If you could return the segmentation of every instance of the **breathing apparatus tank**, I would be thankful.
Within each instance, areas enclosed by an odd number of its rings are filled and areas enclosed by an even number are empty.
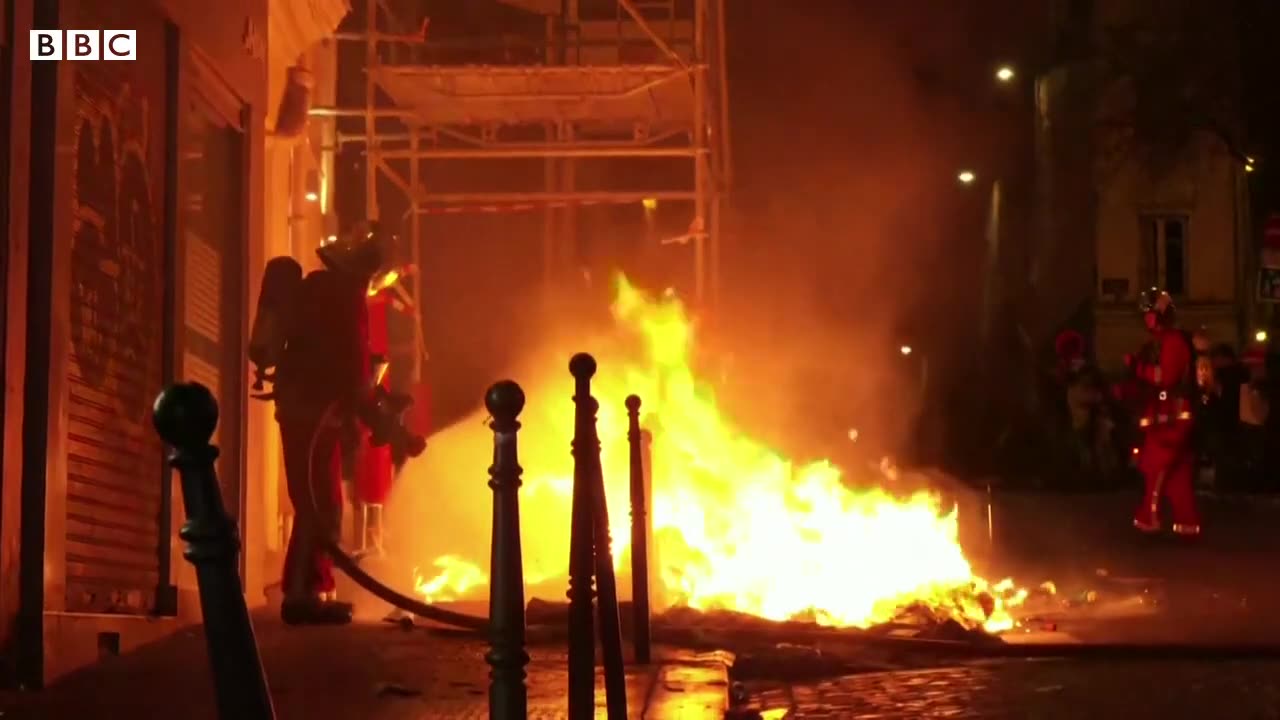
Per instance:
[[[303,280],[302,266],[290,256],[281,256],[271,259],[265,268],[248,348],[248,358],[254,366],[253,392],[260,394],[252,396],[258,399],[272,399],[270,394],[263,394],[266,382],[274,382],[274,370],[281,360],[287,342],[293,304]]]

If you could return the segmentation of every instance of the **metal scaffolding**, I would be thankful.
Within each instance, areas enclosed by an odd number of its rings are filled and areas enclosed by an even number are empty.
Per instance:
[[[425,20],[417,32],[403,32],[386,0],[367,0],[362,32],[338,33],[336,41],[363,44],[367,79],[363,107],[316,107],[311,115],[326,118],[326,168],[343,145],[363,145],[365,152],[367,213],[370,220],[379,218],[378,185],[382,177],[404,192],[410,203],[408,236],[415,263],[422,248],[422,214],[546,210],[543,243],[544,276],[549,282],[566,268],[565,240],[572,235],[578,206],[666,201],[689,203],[690,228],[674,241],[694,243],[694,300],[701,306],[713,305],[719,290],[721,205],[730,180],[724,0],[616,0],[611,19],[601,19],[600,0],[500,0],[501,4],[525,13],[534,24],[542,17],[541,37],[430,38]],[[542,188],[531,192],[431,192],[425,185],[424,161],[541,158],[545,160]],[[677,158],[692,162],[692,172],[677,186],[611,190],[583,189],[575,177],[575,161],[586,158],[625,161],[643,158]],[[483,65],[449,63],[450,54],[478,47],[503,48]],[[363,118],[364,133],[339,133],[337,118]],[[537,132],[512,132],[513,127]]]

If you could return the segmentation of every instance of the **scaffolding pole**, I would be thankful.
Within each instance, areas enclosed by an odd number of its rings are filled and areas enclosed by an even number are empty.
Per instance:
[[[424,305],[423,293],[424,289],[422,258],[421,218],[415,203],[411,203],[409,211],[410,233],[410,258],[414,269],[412,275],[413,306],[412,310],[413,324],[413,348],[412,381],[415,386],[422,382],[425,341],[424,336],[422,309]],[[412,158],[409,162],[409,184],[412,192],[417,193],[420,185],[420,161]],[[411,148],[417,151],[419,144],[418,131],[412,131],[410,140]]]
[[[380,215],[377,191],[377,178],[380,162],[377,152],[376,132],[377,90],[375,75],[379,64],[377,14],[377,0],[365,0],[365,26],[366,38],[365,69],[365,126],[367,155],[365,163],[366,167],[366,219],[372,222],[378,220]]]
[[[572,267],[581,260],[579,244],[578,214],[576,206],[570,205],[558,210],[562,220],[559,230],[560,258],[564,267]],[[558,185],[564,200],[581,199],[589,194],[577,192],[577,165],[575,159],[563,158],[554,161],[558,166]],[[557,130],[560,142],[574,142],[576,128],[570,123],[561,123]]]
[[[558,220],[559,212],[548,204],[543,211],[543,269],[544,289],[549,290],[556,286],[557,269],[559,265],[560,247],[557,236]],[[559,191],[557,160],[551,157],[546,157],[543,163],[544,189],[547,193]],[[556,138],[558,131],[553,125],[547,125],[544,130],[549,140]]]
[[[544,292],[549,292],[556,284],[560,244],[557,240],[558,211],[549,204],[543,210],[543,236],[542,252]],[[545,51],[545,62],[549,65],[568,65],[568,21],[572,11],[568,0],[562,0],[562,7],[558,22],[551,16],[547,16],[545,28],[547,44]],[[543,163],[543,187],[546,192],[558,191],[557,162],[553,157],[545,157]],[[560,140],[558,126],[548,123],[543,125],[544,139],[550,144]]]
[[[711,305],[718,306],[721,300],[722,280],[721,273],[722,267],[723,213],[727,190],[732,184],[733,171],[729,125],[726,20],[726,6],[723,0],[714,3],[716,52],[716,83],[719,118],[715,140],[719,149],[714,155],[718,162],[710,239],[711,291]]]
[[[518,101],[567,102],[611,101],[644,93],[678,75],[687,73],[692,88],[691,127],[669,126],[653,134],[642,119],[629,141],[619,134],[578,141],[579,129],[561,113],[548,116],[545,142],[499,142],[485,127],[473,138],[472,127],[435,120],[421,107],[379,107],[380,74],[396,69],[394,58],[385,66],[380,51],[385,44],[425,44],[425,32],[404,32],[389,15],[380,28],[378,0],[366,0],[364,32],[335,34],[334,39],[365,44],[366,86],[363,108],[317,107],[310,114],[335,121],[335,133],[322,150],[332,156],[343,144],[365,144],[366,211],[370,222],[380,219],[379,176],[386,175],[411,201],[409,235],[415,264],[419,264],[423,241],[420,214],[471,206],[487,213],[495,206],[546,208],[543,245],[544,280],[554,287],[558,271],[574,264],[577,206],[670,200],[691,203],[693,218],[684,237],[694,245],[693,299],[700,308],[715,305],[719,299],[724,190],[732,182],[726,63],[725,10],[723,0],[694,0],[691,43],[676,33],[677,15],[673,1],[616,0],[619,11],[618,63],[625,65],[622,53],[626,38],[621,25],[625,17],[669,62],[670,74],[628,91],[602,96],[588,92],[496,93],[439,99],[443,102],[491,101],[507,98]],[[421,160],[540,159],[546,162],[543,192],[429,193],[423,188]],[[693,162],[693,187],[677,190],[579,191],[576,176],[577,159],[673,158]],[[568,42],[570,32],[581,41],[576,0],[564,0],[558,21],[547,18],[545,67],[570,65]],[[336,133],[336,118],[361,117],[364,132]],[[662,20],[645,13],[660,6],[667,12],[668,38],[658,32]],[[381,134],[379,120],[398,118],[405,127]],[[393,160],[410,163],[407,176],[390,165]],[[415,298],[422,294],[420,273],[413,282]],[[465,46],[474,38],[445,42]],[[420,371],[421,358],[415,361],[415,377]],[[437,147],[437,138],[453,147]],[[414,333],[423,332],[419,318]]]
[[[422,126],[419,135],[419,139],[433,135],[440,135],[457,141],[473,148],[506,149],[524,149],[558,147],[589,149],[622,147],[627,148],[641,148],[659,146],[663,143],[682,138],[688,134],[684,130],[671,130],[636,139],[633,132],[630,140],[581,140],[568,144],[555,142],[554,125],[547,125],[546,141],[536,142],[504,141],[493,142],[446,127]],[[391,143],[407,143],[412,135],[408,132],[384,132],[378,134],[378,142],[384,146]],[[363,132],[357,134],[337,133],[337,145],[363,144],[368,140]]]
[[[694,296],[698,306],[705,307],[707,300],[707,233],[715,233],[715,228],[708,226],[708,169],[704,151],[706,147],[707,97],[706,72],[704,60],[706,56],[706,44],[705,40],[707,0],[696,0],[693,22],[694,42],[694,102],[692,144],[698,151],[693,157],[695,181],[695,207],[693,223],[694,237],[695,269]]]
[[[724,0],[718,0],[715,4],[717,19],[717,43],[718,97],[720,113],[720,125],[719,129],[720,151],[723,184],[722,189],[729,187],[732,183],[733,169],[730,126],[729,121],[729,89],[727,65],[727,36],[726,5]]]
[[[661,52],[679,68],[687,70],[688,66],[675,50],[651,27],[640,11],[631,0],[617,0],[618,4],[632,19],[637,25],[649,38]],[[695,62],[701,62],[703,55],[695,50]],[[696,28],[698,21],[695,17],[695,37],[697,32]],[[697,0],[701,3],[706,0]]]
[[[499,145],[487,148],[449,148],[377,150],[380,159],[413,159],[459,160],[470,159],[586,158],[604,159],[613,158],[673,158],[692,157],[699,153],[709,152],[706,148],[678,147],[669,148],[620,146],[608,147],[577,147],[571,144],[556,144],[542,146],[505,148]]]
[[[697,192],[686,190],[637,190],[615,191],[584,191],[562,190],[547,192],[434,193],[423,193],[418,199],[419,205],[462,205],[540,203],[574,203],[578,204],[641,203],[647,200],[662,201],[692,201],[697,199]]]

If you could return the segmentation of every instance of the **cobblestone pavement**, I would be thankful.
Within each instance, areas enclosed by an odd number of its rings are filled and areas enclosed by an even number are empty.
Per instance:
[[[1053,579],[1064,593],[1099,588],[1104,594],[1122,592],[1124,586],[1155,589],[1160,601],[1148,614],[1069,612],[1058,628],[1081,642],[1183,643],[1187,644],[1280,643],[1280,578],[1273,570],[1280,545],[1280,507],[1264,498],[1200,498],[1206,534],[1195,542],[1139,537],[1128,524],[1136,497],[1121,493],[1108,495],[997,495],[994,517],[995,543],[987,545],[985,512],[960,515],[966,546],[981,571],[1000,577],[1011,574],[1023,585]],[[753,704],[786,712],[765,717],[864,719],[966,718],[1107,719],[1174,718],[1241,720],[1280,718],[1280,661],[1043,660],[989,662],[937,669],[862,674],[822,681],[748,684]]]
[[[863,720],[912,720],[928,718],[968,718],[1070,720],[1147,719],[1259,720],[1280,717],[1280,662],[1133,662],[1006,661],[933,670],[856,675],[817,683],[753,689],[753,697],[773,718]]]
[[[482,659],[486,644],[477,638],[372,623],[330,628],[286,628],[271,616],[261,615],[255,621],[262,657],[280,720],[417,720],[487,718],[488,667]],[[213,699],[203,633],[193,629],[71,675],[38,694],[0,694],[0,718],[44,719],[71,717],[214,720]],[[630,668],[628,679],[630,717],[689,719],[722,717],[727,702],[726,657],[700,657],[668,650],[661,654],[669,661],[649,668]],[[565,718],[566,658],[564,650],[532,647],[529,671],[529,718]],[[603,704],[603,686],[598,682],[597,701]]]
[[[1132,492],[1097,495],[1054,495],[1010,494],[996,497],[994,547],[986,547],[985,516],[970,519],[968,533],[963,528],[965,519],[980,512],[962,513],[962,534],[980,572],[993,577],[1011,576],[1024,586],[1051,579],[1065,596],[1096,589],[1105,596],[1153,590],[1160,612],[1144,617],[1093,618],[1084,613],[1076,627],[1062,628],[1088,642],[1162,642],[1219,643],[1248,641],[1280,643],[1280,618],[1271,609],[1280,605],[1280,577],[1272,570],[1280,545],[1280,505],[1266,497],[1199,497],[1206,533],[1192,542],[1172,537],[1144,537],[1132,529],[1130,520],[1136,497]]]

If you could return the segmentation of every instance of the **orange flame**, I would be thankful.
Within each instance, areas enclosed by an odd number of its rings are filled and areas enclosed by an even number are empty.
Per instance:
[[[895,619],[905,607],[922,605],[965,624],[1000,631],[1014,626],[1009,610],[1028,595],[1008,580],[993,584],[975,576],[959,543],[957,509],[943,507],[937,494],[923,492],[901,499],[882,489],[852,489],[838,469],[824,460],[799,466],[747,435],[721,414],[711,390],[692,371],[693,326],[682,304],[671,294],[652,298],[619,277],[613,314],[618,330],[638,347],[631,352],[602,352],[592,392],[600,400],[599,427],[615,562],[626,569],[629,543],[627,418],[622,399],[634,392],[642,398],[642,424],[652,432],[652,559],[659,581],[657,605],[729,609],[777,620],[808,618],[825,625],[863,627]],[[546,578],[564,578],[567,565],[572,468],[569,452],[573,413],[563,361],[572,353],[559,352],[554,367],[522,377],[530,403],[522,417],[521,464],[525,469],[521,503],[526,582],[531,586]],[[467,566],[468,589],[479,587],[484,571],[460,557],[479,559],[488,538],[487,505],[481,498],[479,481],[439,477],[460,467],[480,467],[492,438],[478,417],[436,434],[425,464],[408,466],[390,505],[400,504],[401,524],[416,523],[434,507],[465,508],[474,521],[470,529],[449,528],[445,545],[472,543],[471,552],[456,552],[436,561],[441,570],[435,579],[415,581],[422,595],[435,599],[448,587],[459,593],[459,567]],[[886,464],[884,481],[897,471]],[[549,597],[563,599],[563,586]]]

